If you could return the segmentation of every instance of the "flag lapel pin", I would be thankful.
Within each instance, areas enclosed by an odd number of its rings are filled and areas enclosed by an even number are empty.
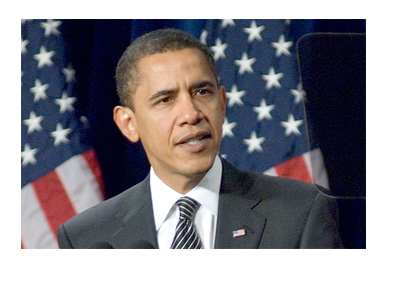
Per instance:
[[[245,234],[245,229],[241,229],[237,230],[235,230],[233,231],[233,235],[234,239],[236,237],[244,236],[246,233]]]

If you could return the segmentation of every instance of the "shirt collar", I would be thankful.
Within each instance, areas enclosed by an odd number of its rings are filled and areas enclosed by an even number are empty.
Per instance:
[[[216,156],[213,166],[199,184],[189,191],[185,196],[189,196],[199,202],[201,206],[206,208],[217,217],[218,209],[218,203],[219,193],[222,175],[222,163],[220,157]],[[167,217],[172,207],[175,203],[182,195],[169,187],[156,175],[152,167],[150,168],[150,186],[156,229],[158,230],[161,225]]]

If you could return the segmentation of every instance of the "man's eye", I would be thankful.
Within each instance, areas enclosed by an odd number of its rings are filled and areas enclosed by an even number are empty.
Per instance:
[[[213,92],[209,89],[199,89],[195,91],[195,95],[207,95],[212,93]]]
[[[155,103],[157,104],[163,104],[171,102],[173,99],[172,97],[166,97],[162,98]]]

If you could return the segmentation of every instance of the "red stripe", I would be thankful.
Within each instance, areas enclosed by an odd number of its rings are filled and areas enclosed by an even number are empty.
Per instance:
[[[97,157],[94,150],[92,149],[88,151],[87,151],[82,154],[83,157],[86,161],[90,169],[97,181],[101,192],[104,200],[106,198],[105,194],[104,185],[102,177],[102,174],[99,162],[98,163]]]
[[[22,240],[21,241],[21,249],[24,249],[24,246]]]
[[[303,156],[299,156],[287,161],[282,163],[275,167],[278,176],[286,177],[296,179],[298,180],[312,183],[312,179],[304,159]]]
[[[56,236],[59,225],[63,223],[72,217],[77,213],[71,203],[69,198],[64,189],[62,184],[57,175],[55,171],[54,171],[41,178],[32,183],[32,185],[43,212],[54,235]]]

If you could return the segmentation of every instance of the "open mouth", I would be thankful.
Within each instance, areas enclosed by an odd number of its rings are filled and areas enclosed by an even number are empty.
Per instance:
[[[203,131],[192,134],[190,134],[181,139],[178,143],[178,145],[190,151],[194,152],[198,152],[206,148],[208,144],[208,139],[211,139],[211,134],[207,132]]]

